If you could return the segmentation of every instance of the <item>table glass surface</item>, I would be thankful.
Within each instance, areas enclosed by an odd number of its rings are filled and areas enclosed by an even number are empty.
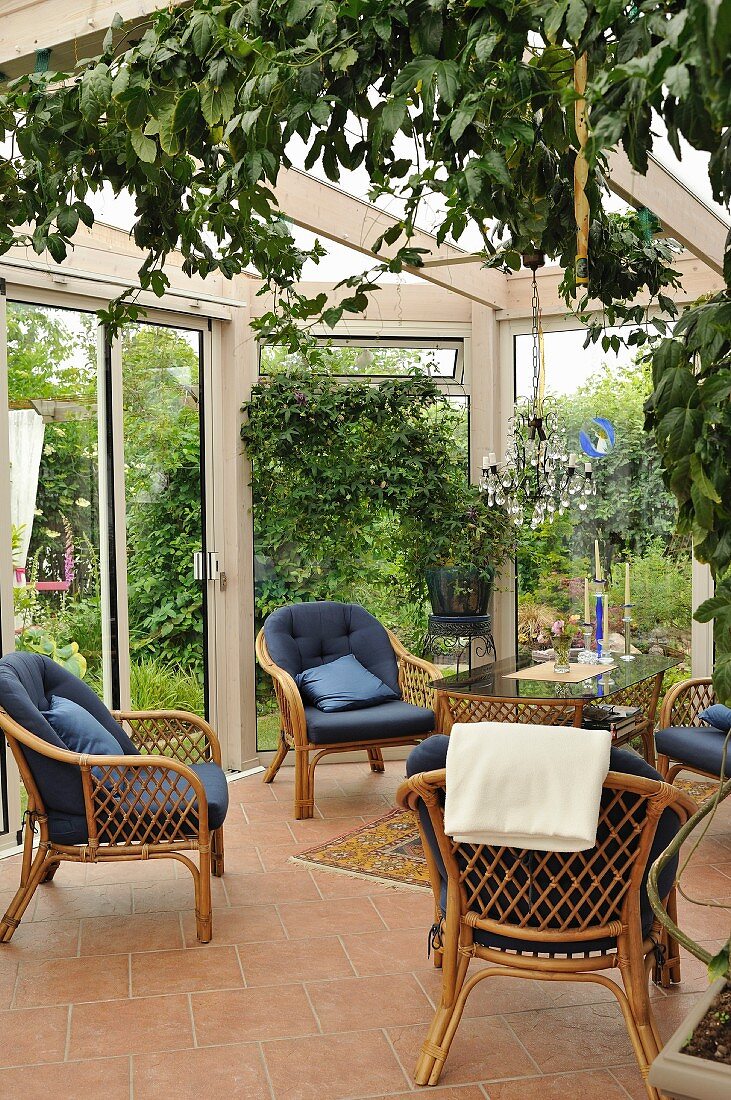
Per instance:
[[[446,676],[434,681],[432,686],[438,691],[451,691],[478,696],[511,699],[542,699],[547,700],[563,698],[581,700],[589,700],[610,696],[667,671],[679,664],[679,660],[662,656],[640,654],[632,661],[622,661],[618,656],[613,666],[606,666],[606,671],[576,683],[509,678],[509,674],[536,664],[529,655],[505,659],[467,671]]]

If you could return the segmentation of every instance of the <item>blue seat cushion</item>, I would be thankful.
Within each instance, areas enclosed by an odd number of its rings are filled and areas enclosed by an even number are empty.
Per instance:
[[[434,729],[434,711],[397,700],[375,707],[350,711],[324,712],[314,707],[304,706],[309,740],[316,744],[330,744],[373,739],[387,739],[430,734]]]
[[[731,708],[721,704],[717,703],[710,706],[700,713],[699,717],[705,722],[726,734],[731,728]]]
[[[398,693],[366,669],[351,653],[335,660],[306,670],[298,674],[295,679],[303,699],[324,712],[336,712],[378,706],[398,698]]]
[[[550,941],[528,941],[490,933],[475,928],[475,941],[485,946],[506,950],[541,953],[553,952],[564,955],[579,955],[589,952],[607,952],[616,949],[616,939],[606,939],[591,941],[559,941],[552,947]],[[640,897],[640,912],[643,936],[647,937],[653,924],[654,916],[646,890],[646,879],[652,864],[676,834],[680,826],[678,815],[671,808],[666,808],[661,815],[644,871]],[[406,763],[407,777],[426,771],[439,770],[446,767],[448,736],[434,734],[411,751]],[[610,754],[610,770],[657,780],[661,778],[658,772],[634,752],[619,748],[612,748]],[[441,879],[440,902],[443,915],[446,911],[447,876],[428,813],[421,804],[419,811],[421,824],[435,858]],[[665,897],[672,887],[678,863],[677,857],[667,864],[660,876],[658,885],[661,897]],[[527,880],[531,873],[529,865],[525,872]],[[596,874],[601,875],[601,868],[595,867]]]
[[[359,604],[346,604],[330,601],[316,601],[308,603],[293,604],[280,608],[268,616],[263,628],[268,651],[272,661],[295,678],[305,670],[331,662],[350,653],[370,672],[395,692],[399,693],[397,661],[386,629]]]
[[[117,742],[120,752],[126,755],[139,755],[139,751],[99,698],[82,680],[47,657],[36,653],[16,652],[0,657],[0,704],[19,725],[56,748],[67,749],[66,745],[53,728],[42,712],[50,710],[52,697],[72,700],[90,714]],[[53,760],[23,746],[23,752],[47,810],[73,816],[85,814],[80,772],[77,766]]]
[[[50,709],[41,712],[70,751],[92,755],[121,755],[120,745],[112,734],[87,711],[72,700],[59,696],[52,696]]]
[[[210,830],[218,828],[224,823],[229,803],[228,785],[224,771],[217,765],[209,762],[190,765],[192,771],[197,774],[205,789],[208,803],[208,822]],[[49,811],[48,816],[49,831],[51,840],[59,844],[82,844],[88,842],[88,832],[85,816],[57,811]],[[164,794],[160,793],[149,802],[148,815],[150,818],[173,809],[170,797],[174,797],[174,783],[166,780],[164,784]],[[119,801],[120,812],[124,812],[145,784],[137,780],[132,785],[132,789],[128,797],[123,796]],[[161,773],[156,769],[154,780],[158,779]]]
[[[671,727],[657,731],[655,738],[656,747],[658,752],[674,760],[714,775],[720,775],[724,741],[727,735],[718,729],[707,726],[698,727]],[[727,756],[725,773],[726,777],[731,777],[731,751]]]

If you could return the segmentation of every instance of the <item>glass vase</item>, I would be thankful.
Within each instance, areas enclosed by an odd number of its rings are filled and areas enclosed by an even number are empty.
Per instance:
[[[569,653],[570,649],[571,640],[568,636],[565,638],[555,638],[553,644],[555,657],[553,669],[556,674],[564,674],[570,671]]]

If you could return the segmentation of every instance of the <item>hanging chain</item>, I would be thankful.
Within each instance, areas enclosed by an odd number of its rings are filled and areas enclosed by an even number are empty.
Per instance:
[[[539,341],[539,303],[536,272],[535,267],[532,273],[532,334],[533,340],[532,355],[533,377],[533,398],[532,402],[534,414],[538,413],[539,392],[541,360]]]

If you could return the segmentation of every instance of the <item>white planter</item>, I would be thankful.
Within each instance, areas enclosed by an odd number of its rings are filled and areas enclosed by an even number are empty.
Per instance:
[[[649,1083],[673,1100],[728,1100],[731,1096],[731,1066],[686,1054],[680,1050],[705,1014],[714,999],[726,983],[726,978],[720,978],[711,985],[666,1044],[651,1066],[649,1073]]]

